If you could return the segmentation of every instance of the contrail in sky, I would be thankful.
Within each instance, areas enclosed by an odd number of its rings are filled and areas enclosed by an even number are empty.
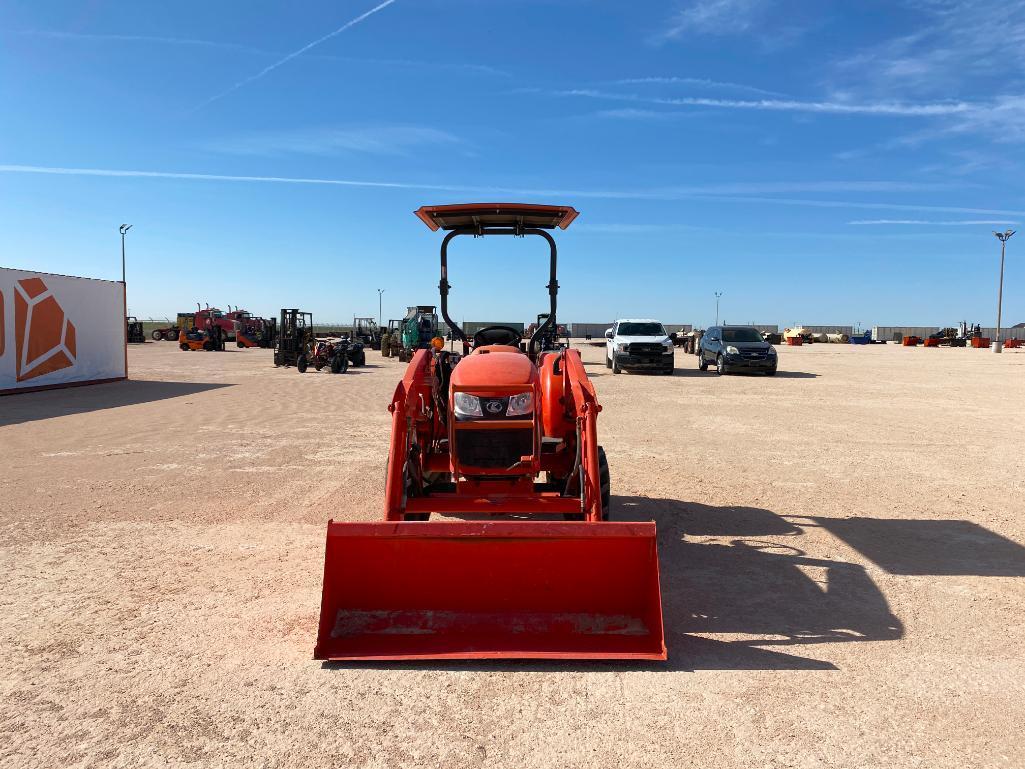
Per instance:
[[[385,0],[383,2],[346,23],[337,29],[274,62],[255,74],[236,83],[224,91],[209,98],[197,106],[193,111],[200,109],[263,77],[272,71],[303,54],[311,49],[353,27],[379,11],[396,2],[396,0]]]
[[[431,184],[418,182],[242,175],[111,169],[79,168],[0,164],[0,173],[121,178],[141,178],[244,183],[269,183],[291,185],[312,185],[390,190],[413,190],[434,192],[489,195],[506,194],[523,197],[625,200],[695,200],[719,203],[727,202],[856,209],[922,211],[1025,218],[1025,211],[916,204],[754,196],[740,193],[746,189],[752,191],[768,191],[762,183],[667,188],[618,190],[614,189],[571,190],[561,189],[530,189],[496,186]],[[832,191],[841,191],[849,182],[813,183],[805,191],[831,191],[823,184],[832,184]],[[893,187],[894,182],[876,182],[880,191],[912,191],[909,187]],[[856,183],[855,191],[869,191],[864,183]],[[788,188],[781,186],[777,190],[783,192]],[[801,186],[793,185],[795,192]]]

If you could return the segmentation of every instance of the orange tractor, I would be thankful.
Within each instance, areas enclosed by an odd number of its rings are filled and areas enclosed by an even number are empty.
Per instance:
[[[375,523],[328,522],[321,612],[315,658],[327,660],[364,660],[492,658],[666,659],[654,522],[609,522],[609,469],[597,436],[599,405],[577,350],[540,351],[539,344],[556,319],[557,249],[549,230],[568,227],[578,213],[571,207],[516,204],[467,204],[419,208],[416,214],[432,231],[447,230],[441,246],[440,310],[463,353],[447,352],[441,339],[414,354],[391,400],[392,429],[385,483],[383,521]],[[521,350],[519,332],[504,326],[484,327],[469,339],[448,314],[448,246],[456,236],[538,236],[550,245],[549,315]]]

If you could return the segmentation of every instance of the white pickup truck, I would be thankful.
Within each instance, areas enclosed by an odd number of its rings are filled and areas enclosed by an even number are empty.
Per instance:
[[[620,319],[615,322],[612,328],[606,330],[606,365],[616,374],[628,369],[649,370],[656,370],[671,376],[674,371],[674,345],[661,322],[651,319]]]

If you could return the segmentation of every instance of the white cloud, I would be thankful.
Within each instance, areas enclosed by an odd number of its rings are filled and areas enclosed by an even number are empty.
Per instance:
[[[1003,88],[1019,89],[1025,74],[1025,58],[1020,54],[1025,47],[1025,0],[903,0],[903,4],[916,16],[914,32],[895,36],[868,47],[837,62],[835,75],[860,90],[869,89],[876,93],[953,93],[973,84],[988,86],[994,78],[999,80]]]
[[[701,34],[723,35],[743,33],[754,25],[758,13],[766,3],[765,0],[692,0],[685,7],[676,12],[660,35],[664,39],[676,38],[690,32]]]
[[[556,95],[633,102],[666,106],[678,106],[809,113],[928,117],[966,113],[982,110],[981,106],[964,102],[915,103],[897,102],[804,101],[789,99],[768,99],[744,100],[697,97],[657,97],[640,94],[613,93],[589,89],[572,89],[552,92]]]
[[[112,169],[74,168],[8,164],[0,166],[0,173],[10,173],[117,178],[141,178],[221,182],[317,185],[390,190],[412,190],[467,194],[506,194],[534,198],[636,200],[700,200],[721,203],[750,203],[810,207],[921,211],[1001,216],[1025,217],[1025,212],[993,209],[879,202],[805,199],[757,196],[731,193],[747,190],[796,191],[868,191],[866,184],[877,184],[879,191],[908,191],[913,187],[899,182],[842,182],[780,183],[768,188],[766,183],[733,183],[689,187],[622,190],[610,189],[548,189],[469,185],[444,185],[420,183],[318,178],[234,175]],[[924,189],[935,189],[935,185],[925,185]]]
[[[718,90],[736,91],[759,94],[767,96],[783,97],[785,94],[747,85],[703,78],[672,76],[656,76],[648,77],[624,78],[610,82],[616,85],[644,85],[649,84],[672,85],[683,85]]]
[[[419,146],[457,144],[460,140],[450,133],[429,127],[400,125],[369,125],[351,127],[319,128],[270,132],[254,132],[204,143],[202,148],[215,152],[227,154],[263,156],[298,154],[326,156],[350,153],[385,155],[402,155]]]
[[[849,225],[865,226],[886,225],[915,225],[938,226],[1003,226],[1016,224],[1016,222],[1004,219],[998,220],[969,220],[947,221],[935,221],[904,219],[874,219],[872,220],[856,220],[848,222]]]

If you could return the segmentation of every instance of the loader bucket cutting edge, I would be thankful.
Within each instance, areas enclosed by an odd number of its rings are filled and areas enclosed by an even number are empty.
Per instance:
[[[315,659],[325,660],[385,660],[515,658],[666,660],[654,523],[580,523],[505,521],[501,522],[432,522],[328,523],[322,603]]]

